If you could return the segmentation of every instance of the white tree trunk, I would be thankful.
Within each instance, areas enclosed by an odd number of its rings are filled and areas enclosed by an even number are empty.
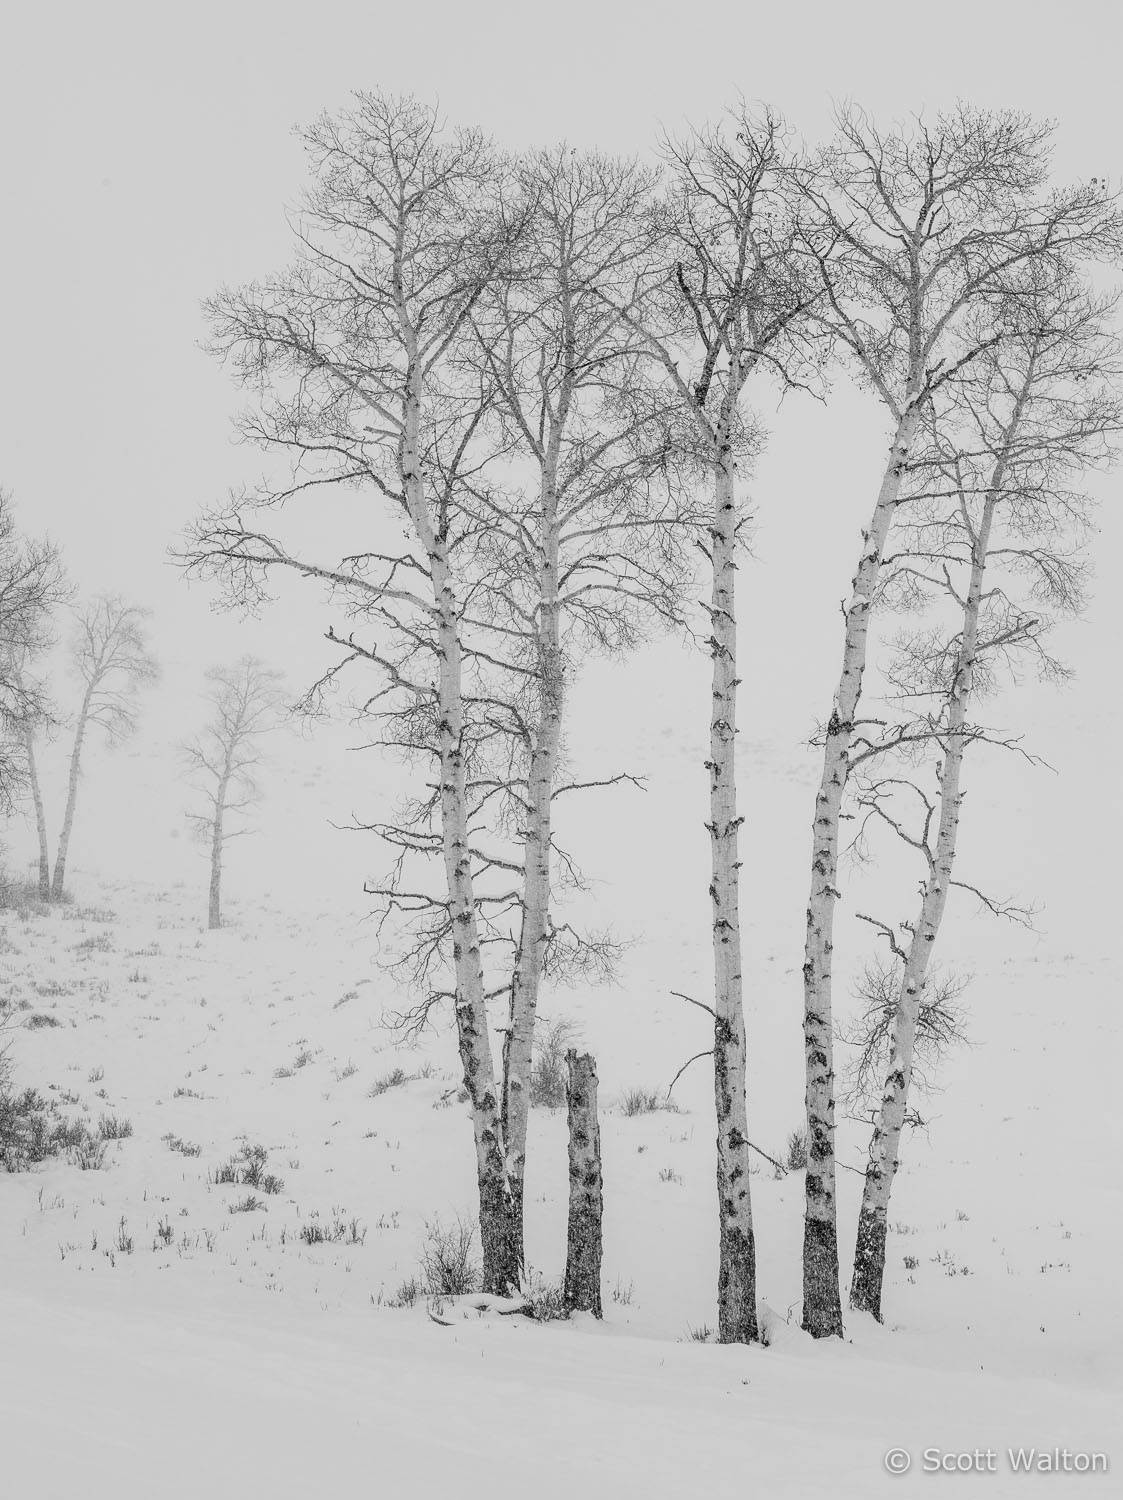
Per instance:
[[[980,528],[976,537],[955,676],[947,701],[948,721],[939,780],[940,812],[935,850],[908,948],[894,1017],[888,1066],[881,1101],[872,1136],[858,1227],[850,1302],[852,1309],[871,1312],[880,1321],[886,1247],[888,1206],[899,1159],[900,1140],[907,1109],[919,1013],[934,950],[946,908],[954,864],[962,800],[961,775],[966,743],[965,732],[977,644],[983,580],[997,491],[993,488],[984,506]]]
[[[232,751],[227,754],[227,769],[221,778],[215,793],[214,811],[211,832],[209,896],[208,901],[208,930],[218,930],[221,926],[221,884],[225,807],[229,778],[229,763]]]
[[[520,1264],[524,1258],[523,1235],[523,1208],[530,1079],[539,992],[548,933],[551,893],[552,799],[562,731],[565,685],[559,621],[557,504],[551,480],[544,489],[543,565],[539,584],[538,677],[539,716],[529,762],[527,809],[523,843],[524,875],[520,934],[512,981],[509,1025],[504,1050],[502,1122],[505,1146],[505,1169],[519,1244]]]
[[[29,779],[33,801],[39,850],[38,871],[38,893],[42,900],[49,901],[51,896],[48,835],[41,785],[38,773],[34,733],[30,726],[25,726],[23,732]]]
[[[460,1055],[472,1112],[477,1165],[484,1291],[505,1296],[519,1288],[520,1266],[505,1173],[501,1121],[489,1035],[469,837],[467,778],[463,749],[462,660],[459,613],[452,583],[445,539],[434,529],[427,510],[420,454],[422,386],[413,334],[403,308],[400,316],[411,360],[401,452],[401,469],[409,516],[428,556],[434,600],[438,658],[438,722],[442,850],[451,927],[456,996],[455,1005]]]
[[[51,899],[56,902],[62,900],[64,894],[66,866],[75,813],[82,752],[90,709],[92,689],[87,687],[77,722],[70,760],[67,798],[56,858],[51,889]]]
[[[591,1054],[578,1055],[574,1048],[566,1053],[569,1142],[569,1201],[566,1266],[563,1297],[566,1309],[591,1312],[596,1318],[602,1318],[601,1276],[602,1258],[603,1186],[595,1061]]]
[[[832,998],[833,922],[838,895],[837,878],[841,805],[849,772],[849,755],[867,656],[870,615],[885,546],[919,418],[918,403],[910,400],[899,420],[869,528],[863,535],[863,549],[845,612],[845,637],[841,673],[826,734],[822,777],[816,799],[804,967],[805,1098],[809,1145],[805,1187],[805,1227],[803,1257],[803,1328],[816,1337],[843,1335],[837,1239]]]
[[[746,1343],[758,1340],[754,1235],[750,1191],[746,1082],[746,1040],[743,1006],[742,954],[739,909],[739,816],[736,780],[737,691],[735,470],[726,425],[720,437],[715,487],[715,506],[711,537],[712,579],[711,609],[712,703],[709,758],[712,927],[714,970],[714,1072],[717,1125],[717,1181],[719,1216],[718,1332],[722,1343]]]

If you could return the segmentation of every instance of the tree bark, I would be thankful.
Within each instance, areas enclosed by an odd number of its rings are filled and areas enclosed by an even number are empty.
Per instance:
[[[984,506],[979,530],[973,545],[972,567],[954,679],[947,699],[948,721],[939,780],[940,813],[935,850],[906,957],[894,1018],[888,1067],[871,1141],[857,1233],[850,1303],[852,1309],[869,1312],[880,1322],[886,1249],[888,1204],[899,1161],[900,1142],[907,1108],[919,1014],[934,949],[946,908],[955,857],[962,799],[961,775],[966,743],[965,733],[978,638],[984,572],[997,494],[1003,477],[1001,468]]]
[[[39,850],[38,871],[38,892],[41,900],[50,901],[51,894],[48,836],[42,792],[35,752],[35,741],[33,729],[27,724],[23,731],[29,779],[33,801]]]
[[[755,1243],[751,1207],[747,1126],[746,1054],[739,906],[739,826],[735,759],[736,745],[737,648],[735,603],[737,518],[734,489],[734,465],[728,438],[721,435],[715,485],[715,509],[711,534],[712,588],[711,607],[712,705],[709,760],[712,927],[715,987],[714,1072],[717,1127],[717,1183],[719,1214],[718,1330],[721,1343],[757,1342]]]
[[[91,703],[92,687],[87,687],[76,727],[69,768],[68,793],[55,863],[51,888],[51,899],[55,902],[61,901],[64,895],[66,866],[73,825],[80,774],[81,757]]]
[[[483,1291],[506,1296],[520,1288],[518,1241],[505,1169],[501,1122],[490,1042],[469,839],[467,778],[463,747],[462,657],[457,603],[452,585],[446,539],[434,528],[427,511],[420,452],[422,385],[414,333],[402,304],[398,310],[410,360],[400,459],[408,513],[429,558],[438,659],[438,723],[442,852],[452,937],[458,1041],[466,1088],[471,1103],[477,1170]]]
[[[841,673],[826,733],[822,776],[816,799],[804,969],[805,1104],[810,1150],[805,1181],[805,1226],[803,1256],[803,1328],[815,1337],[843,1336],[837,1237],[832,999],[833,922],[838,895],[837,878],[841,805],[849,772],[849,755],[867,656],[869,621],[884,549],[919,418],[919,402],[914,397],[900,415],[869,529],[863,533],[863,550],[845,611],[845,637]]]
[[[600,1136],[597,1108],[597,1078],[594,1057],[569,1048],[566,1055],[569,1140],[569,1203],[564,1302],[567,1311],[586,1311],[598,1318],[603,1317],[601,1295],[603,1188]]]
[[[211,836],[209,893],[208,906],[208,930],[218,930],[221,926],[221,883],[225,804],[228,777],[223,776],[215,795],[215,805]]]
[[[523,843],[524,875],[520,935],[513,973],[509,1023],[503,1054],[503,1101],[502,1120],[506,1171],[520,1264],[525,1265],[523,1208],[530,1079],[538,1002],[546,944],[548,939],[551,886],[552,805],[555,775],[561,739],[565,689],[563,652],[561,648],[558,594],[559,549],[556,496],[551,475],[543,491],[543,561],[539,584],[538,673],[539,717],[528,771],[528,803]]]

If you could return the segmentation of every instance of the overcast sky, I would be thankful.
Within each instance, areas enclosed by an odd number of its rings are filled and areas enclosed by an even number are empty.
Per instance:
[[[882,120],[965,100],[1056,117],[1058,176],[1121,178],[1117,7],[1101,0],[1054,4],[984,0],[767,6],[742,0],[553,3],[391,4],[347,0],[112,4],[57,2],[8,6],[0,62],[0,165],[3,211],[0,358],[0,483],[13,492],[23,528],[55,535],[82,590],[114,589],[155,607],[162,654],[174,676],[236,654],[251,638],[211,615],[205,590],[187,591],[165,554],[193,513],[258,466],[230,445],[230,416],[239,400],[224,372],[199,351],[201,300],[218,287],[270,271],[290,254],[284,208],[297,200],[305,168],[291,128],[345,102],[351,90],[383,88],[438,100],[450,120],[479,125],[510,148],[557,140],[629,153],[647,153],[659,130],[715,117],[738,93],[773,105],[810,141],[828,133],[832,103],[851,97]],[[800,682],[789,733],[802,734],[821,711],[836,655],[836,612],[875,481],[880,414],[863,402],[854,438],[849,421],[785,412],[752,490],[761,517],[748,611],[785,601],[790,655],[757,664],[771,683]],[[1101,487],[1107,506],[1093,627],[1076,639],[1082,685],[1050,711],[1057,720],[1105,701],[1105,672],[1119,685],[1112,639],[1118,637],[1123,576],[1117,478]],[[251,641],[268,656],[286,632],[278,621],[255,630]],[[792,564],[812,525],[819,546],[805,569]]]

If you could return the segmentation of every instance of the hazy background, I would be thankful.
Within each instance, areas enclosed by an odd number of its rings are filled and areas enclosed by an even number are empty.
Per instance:
[[[254,623],[214,613],[207,589],[186,586],[165,555],[195,511],[259,469],[258,455],[232,445],[229,423],[240,397],[222,370],[200,351],[200,301],[220,286],[263,274],[289,257],[285,207],[297,202],[305,167],[291,127],[346,103],[352,88],[414,92],[514,149],[565,138],[577,146],[647,154],[659,131],[713,118],[739,94],[773,105],[810,141],[829,132],[832,102],[852,97],[883,121],[964,99],[1058,118],[1058,175],[1120,177],[1116,8],[1088,0],[1057,7],[949,1],[934,9],[875,3],[773,9],[720,0],[701,6],[581,0],[550,7],[495,3],[398,7],[365,3],[71,4],[8,7],[0,71],[0,261],[0,483],[13,491],[22,528],[56,537],[81,591],[116,590],[154,609],[154,639],[166,671],[137,742],[92,776],[75,835],[74,861],[169,879],[191,865],[170,746],[195,726],[203,668],[252,649],[285,672],[295,693],[325,660],[318,639],[333,615],[306,590]],[[837,668],[838,606],[878,475],[883,434],[879,410],[840,378],[829,410],[795,399],[777,413],[766,390],[756,393],[774,437],[749,486],[757,512],[755,559],[743,569],[742,629],[765,628],[767,647],[747,660],[742,756],[760,772],[747,780],[746,918],[751,929],[763,897],[790,891],[785,961],[798,960],[812,765],[804,741],[828,703]],[[1107,837],[1117,828],[1121,561],[1118,479],[1104,480],[1098,592],[1086,623],[1066,630],[1063,642],[1080,675],[1069,690],[1012,694],[996,715],[1056,767],[1059,776],[978,758],[963,858],[1000,888],[1046,902],[1041,943],[1106,946],[1116,898],[1104,881]],[[697,903],[682,918],[705,923],[703,813],[706,662],[663,647],[622,666],[592,668],[578,691],[573,753],[609,771],[624,763],[658,779],[644,809],[599,810],[589,818],[619,820],[610,860],[594,872],[622,890],[671,857],[684,872],[663,912],[632,895],[636,920],[673,920],[684,888]],[[355,879],[382,858],[327,829],[325,819],[384,812],[396,774],[370,757],[345,759],[322,738],[291,749],[301,772],[274,796],[265,851],[274,877],[327,882],[362,906]],[[653,723],[639,712],[648,689],[657,699]],[[676,747],[659,749],[672,725]]]

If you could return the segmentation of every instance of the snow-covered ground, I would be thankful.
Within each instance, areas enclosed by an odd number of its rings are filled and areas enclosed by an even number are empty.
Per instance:
[[[926,1133],[912,1135],[893,1199],[884,1327],[851,1317],[846,1344],[815,1345],[798,1331],[803,1180],[761,1164],[753,1185],[767,1349],[722,1349],[694,1338],[712,1321],[716,1250],[711,1085],[701,1061],[675,1087],[680,1110],[625,1116],[620,1099],[630,1087],[664,1088],[683,1060],[706,1045],[703,1017],[669,991],[704,993],[708,971],[699,697],[705,690],[703,663],[664,645],[622,667],[591,668],[579,693],[575,756],[601,770],[644,692],[656,695],[655,727],[627,752],[648,790],[597,794],[571,813],[565,833],[596,881],[589,899],[634,941],[618,987],[547,995],[546,1018],[570,1016],[599,1060],[606,1187],[605,1321],[537,1324],[465,1303],[389,1307],[418,1264],[429,1224],[473,1217],[473,1157],[451,1033],[440,1029],[407,1048],[382,1023],[403,1000],[379,968],[361,880],[384,862],[367,837],[328,826],[387,806],[403,773],[370,756],[344,756],[344,732],[277,739],[258,836],[230,847],[227,928],[204,931],[204,862],[184,834],[173,760],[152,735],[127,752],[93,758],[76,831],[70,906],[3,918],[4,989],[41,1022],[15,1037],[17,1080],[54,1094],[65,1114],[132,1123],[96,1172],[56,1163],[0,1179],[0,1422],[5,1492],[60,1496],[321,1495],[355,1484],[411,1494],[691,1495],[726,1475],[767,1495],[861,1495],[934,1483],[922,1451],[969,1455],[975,1469],[945,1476],[957,1493],[1110,1492],[1111,1474],[1011,1473],[1007,1448],[1112,1453],[1123,1375],[1117,1147],[1108,1110],[1119,1024],[1114,966],[1073,915],[1032,935],[974,916],[968,899],[949,925],[946,958],[971,970],[970,1045],[948,1060]],[[801,1119],[800,888],[814,761],[783,719],[741,746],[747,792],[746,894],[753,1139],[774,1156]],[[1043,877],[1027,842],[1001,850],[1002,820],[1028,796],[1059,825],[1081,807],[1082,788],[1002,766],[980,770],[977,857],[991,859],[1009,891],[1063,900],[1072,871]],[[535,1111],[529,1152],[528,1254],[537,1275],[556,1280],[564,1259],[566,1164],[562,1114]],[[263,1147],[282,1187],[241,1212],[246,1186],[215,1184],[215,1170],[249,1144]],[[862,1177],[841,1173],[841,1246],[850,1252]],[[849,873],[849,888],[888,900],[890,869]],[[864,1133],[843,1122],[841,1159],[861,1165]],[[898,1446],[913,1455],[910,1475],[889,1475],[882,1455]],[[868,939],[848,928],[840,959],[852,972]],[[1077,722],[1048,747],[1061,762],[1086,733]],[[342,1237],[308,1244],[311,1225]],[[406,1080],[371,1094],[397,1068]]]

